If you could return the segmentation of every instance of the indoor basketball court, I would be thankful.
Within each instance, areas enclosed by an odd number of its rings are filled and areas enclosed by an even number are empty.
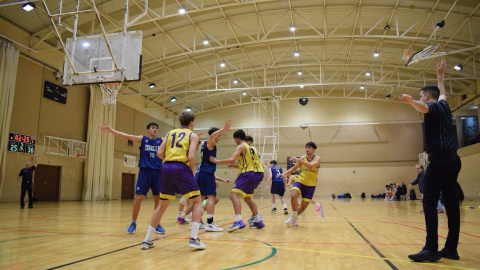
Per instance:
[[[479,269],[480,223],[479,181],[480,135],[478,120],[480,113],[480,3],[475,0],[370,1],[246,0],[67,1],[45,0],[28,2],[11,0],[0,4],[0,214],[1,269],[117,269],[132,268],[156,269]],[[144,168],[157,175],[161,169],[143,161],[157,159],[157,149],[181,148],[179,138],[168,141],[171,130],[182,128],[178,118],[183,111],[195,114],[193,131],[201,141],[209,140],[209,129],[233,123],[216,141],[216,160],[226,160],[238,149],[234,131],[241,130],[253,138],[253,147],[243,146],[265,171],[264,178],[252,195],[259,212],[247,226],[230,232],[240,217],[246,224],[253,211],[241,198],[241,213],[233,208],[231,191],[239,189],[234,180],[245,172],[229,164],[217,164],[214,176],[231,181],[217,182],[216,195],[219,200],[211,217],[203,213],[202,222],[216,225],[224,231],[210,232],[200,227],[197,240],[207,245],[204,251],[190,248],[198,222],[180,222],[187,215],[179,209],[180,193],[171,201],[160,222],[166,233],[153,233],[153,245],[143,248],[154,228],[148,228],[158,197],[154,184],[143,195]],[[456,153],[462,162],[456,194],[460,200],[459,260],[446,258],[416,262],[407,257],[425,248],[426,220],[431,220],[431,186],[427,186],[426,219],[422,201],[424,190],[413,180],[432,179],[431,172],[452,167],[450,162],[436,168],[437,160]],[[434,84],[449,107],[447,125],[442,125],[442,152],[430,150],[431,137],[431,98],[420,88]],[[299,182],[285,187],[286,214],[278,196],[272,206],[268,176],[272,160],[285,172],[300,162]],[[443,248],[454,222],[450,189],[442,189],[446,195],[438,202],[438,251]],[[291,199],[297,191],[306,195],[302,185],[313,188],[315,205],[309,203],[303,214]],[[199,167],[204,149],[195,152],[195,168]],[[314,185],[305,185],[308,173],[317,178]],[[306,142],[316,143],[312,160]],[[418,108],[404,100],[407,96],[419,102]],[[417,169],[425,166],[427,178],[422,178]],[[306,166],[320,156],[320,166]],[[251,226],[262,221],[266,227]],[[30,169],[32,180],[25,175]]]

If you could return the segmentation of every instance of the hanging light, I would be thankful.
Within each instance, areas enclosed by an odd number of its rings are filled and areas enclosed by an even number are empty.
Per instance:
[[[296,73],[300,76],[302,75],[302,71],[300,70]]]
[[[208,39],[204,39],[203,42],[204,45],[208,45],[209,43]]]
[[[226,65],[224,62],[220,62],[220,67],[224,68]]]
[[[242,95],[245,96],[247,95],[246,91],[243,91]]]
[[[180,7],[178,11],[179,14],[185,14],[186,13],[186,9],[184,7]]]
[[[186,109],[185,110],[189,112],[192,110],[191,107],[186,107]]]
[[[148,87],[151,88],[155,88],[156,87],[155,82],[154,84],[153,82],[149,84]]]
[[[459,71],[463,69],[463,65],[459,63],[460,64],[455,65],[454,68],[455,70]]]
[[[291,27],[290,25],[290,30],[291,32],[295,32],[296,30],[296,28],[293,24]]]
[[[380,56],[379,55],[379,52],[377,51],[375,52],[374,52],[373,56],[376,57]]]
[[[23,5],[22,8],[24,10],[28,12],[34,9],[35,9],[36,6],[32,3],[27,3]]]
[[[371,76],[371,74],[368,70],[365,74],[367,76]]]
[[[177,100],[177,98],[173,96],[170,98],[171,103],[172,102],[178,101]]]
[[[299,52],[297,51],[295,51],[294,54],[295,57],[299,57]]]
[[[233,81],[234,84],[237,84],[238,82],[237,78],[236,80],[235,78]]]
[[[361,90],[364,90],[365,88],[364,84],[363,86],[362,84],[360,87]]]

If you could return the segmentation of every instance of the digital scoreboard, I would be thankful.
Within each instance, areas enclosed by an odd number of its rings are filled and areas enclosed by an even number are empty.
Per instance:
[[[30,154],[34,154],[35,152],[35,144],[36,140],[35,137],[28,135],[19,134],[10,132],[9,134],[8,143],[8,151],[17,152],[21,152]]]

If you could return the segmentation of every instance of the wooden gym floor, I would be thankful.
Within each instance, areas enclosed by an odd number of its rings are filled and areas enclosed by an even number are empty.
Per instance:
[[[156,247],[145,251],[140,249],[153,208],[153,200],[145,200],[142,205],[136,234],[130,235],[125,232],[130,220],[132,201],[36,203],[33,209],[20,209],[17,203],[0,203],[1,222],[0,233],[1,269],[205,269],[405,269],[480,269],[480,201],[466,201],[461,207],[461,231],[459,249],[460,261],[443,259],[435,263],[413,263],[406,256],[421,250],[426,236],[421,201],[406,201],[396,202],[368,199],[322,199],[325,219],[318,213],[312,205],[299,217],[299,227],[289,227],[283,223],[287,216],[282,211],[271,213],[270,199],[255,199],[267,225],[262,230],[244,228],[235,232],[205,233],[202,229],[199,236],[207,246],[207,250],[197,251],[187,248],[190,226],[176,224],[178,200],[172,202],[165,215],[162,224],[167,233],[155,241]],[[233,208],[228,198],[223,198],[216,207],[215,222],[226,230],[234,221]],[[443,247],[447,231],[447,219],[445,214],[439,214],[439,247]],[[244,222],[250,214],[246,205],[242,203]],[[477,209],[470,209],[465,207],[474,205]],[[278,210],[280,205],[277,199]]]

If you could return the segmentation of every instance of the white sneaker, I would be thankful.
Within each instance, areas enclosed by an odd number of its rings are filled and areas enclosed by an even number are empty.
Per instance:
[[[185,221],[187,224],[191,222],[192,218],[192,213],[189,214],[189,215],[185,217]]]
[[[201,242],[199,238],[193,239],[194,238],[190,238],[188,246],[192,248],[199,249],[205,249],[206,247],[206,245],[205,244]]]
[[[205,227],[205,231],[210,232],[222,232],[224,229],[220,227],[214,223],[210,224],[206,224]]]
[[[199,227],[199,229],[205,229],[205,225],[204,225],[203,221],[201,221]]]
[[[289,216],[289,219],[288,217],[286,221],[285,219],[285,224],[297,226],[292,223],[296,223],[296,222],[298,215],[295,215],[293,214]]]
[[[154,247],[156,245],[152,242],[154,241],[149,240],[151,241],[144,241],[146,240],[142,241],[141,245],[141,249],[144,250],[146,250]]]

